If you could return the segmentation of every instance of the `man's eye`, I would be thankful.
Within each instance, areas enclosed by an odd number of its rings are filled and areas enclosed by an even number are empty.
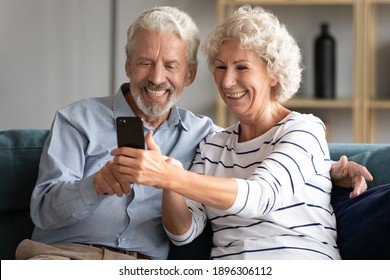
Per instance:
[[[139,63],[138,64],[138,65],[143,66],[149,66],[152,64],[149,62],[141,62]]]

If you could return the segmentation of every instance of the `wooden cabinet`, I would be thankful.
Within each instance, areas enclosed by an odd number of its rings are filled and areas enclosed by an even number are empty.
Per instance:
[[[363,99],[364,127],[365,133],[363,141],[368,142],[390,142],[389,131],[390,133],[390,28],[390,0],[365,0],[363,9],[364,11],[364,42],[365,52],[363,72],[363,76],[367,79],[364,85]]]
[[[217,18],[219,23],[242,4],[259,5],[273,12],[295,38],[302,49],[304,69],[301,87],[296,96],[285,104],[289,108],[302,112],[315,114],[329,124],[328,142],[376,142],[376,134],[388,128],[390,119],[378,127],[378,113],[390,113],[390,78],[383,78],[378,82],[376,71],[382,71],[390,62],[390,42],[387,40],[387,55],[382,52],[381,61],[378,61],[378,41],[376,35],[380,32],[380,40],[385,40],[382,33],[389,32],[387,26],[382,27],[382,22],[387,20],[386,15],[390,15],[390,0],[251,0],[217,0]],[[313,61],[314,41],[320,30],[321,22],[328,22],[330,26],[330,31],[335,37],[337,46],[336,55],[336,99],[314,99],[314,65]],[[217,122],[222,126],[226,126],[236,121],[226,109],[223,101],[219,98],[217,108]],[[378,83],[387,84],[387,93],[378,90]],[[390,143],[390,137],[386,140]],[[389,68],[386,73],[390,73]],[[387,59],[387,63],[383,60]]]

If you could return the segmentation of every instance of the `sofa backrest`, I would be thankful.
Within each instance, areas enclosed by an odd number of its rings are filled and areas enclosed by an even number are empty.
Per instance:
[[[22,239],[30,238],[33,228],[33,224],[30,218],[29,209],[31,194],[37,178],[39,160],[42,151],[43,145],[48,135],[48,130],[9,130],[5,131],[0,131],[0,225],[0,259],[14,259],[15,248]]]
[[[370,144],[348,143],[330,143],[329,148],[331,159],[337,161],[341,155],[346,155],[348,159],[364,166],[370,171],[373,176],[374,180],[367,183],[368,188],[381,185],[390,183],[390,172],[388,172],[390,165],[390,144]]]

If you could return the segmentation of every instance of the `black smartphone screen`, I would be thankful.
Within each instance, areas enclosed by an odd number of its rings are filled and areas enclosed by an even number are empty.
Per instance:
[[[118,147],[129,147],[143,149],[145,148],[144,137],[144,129],[142,119],[138,117],[119,117],[116,119],[116,123],[117,137]]]

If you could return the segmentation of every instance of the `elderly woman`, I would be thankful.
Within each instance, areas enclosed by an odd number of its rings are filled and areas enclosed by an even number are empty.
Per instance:
[[[147,135],[147,146],[157,153],[141,160],[143,167],[135,166],[131,172],[133,181],[156,186],[163,189],[163,222],[170,239],[177,245],[189,243],[202,232],[209,218],[214,232],[211,259],[341,259],[336,244],[336,221],[330,202],[330,195],[332,187],[330,176],[331,163],[325,136],[325,125],[316,116],[289,111],[282,104],[297,92],[301,79],[301,57],[299,48],[292,37],[274,15],[258,7],[242,6],[210,34],[204,48],[216,84],[220,94],[230,111],[238,117],[238,123],[220,132],[213,133],[201,142],[190,172],[176,166],[173,159],[167,159],[158,154],[158,147],[154,144],[151,135]]]

